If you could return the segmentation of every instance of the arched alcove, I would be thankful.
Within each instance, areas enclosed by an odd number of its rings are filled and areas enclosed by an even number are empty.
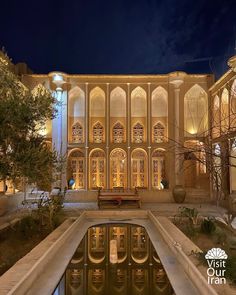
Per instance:
[[[212,127],[213,125],[212,134],[213,138],[218,137],[220,134],[220,128],[221,124],[220,119],[220,99],[218,95],[216,95],[213,100],[213,110]]]
[[[69,91],[68,96],[68,134],[69,142],[80,142],[80,143],[84,142],[84,136],[85,116],[85,93],[80,87],[76,86]],[[82,140],[74,141],[75,137],[73,135],[74,127],[77,122],[81,127],[83,131],[82,134]]]
[[[139,148],[134,150],[133,151],[131,155],[131,184],[132,188],[138,187],[142,188],[146,188],[147,186],[147,155],[145,151],[145,150]]]
[[[102,141],[106,140],[105,139],[105,92],[99,87],[94,87],[90,92],[90,142],[94,142],[93,127],[97,122],[101,122],[100,123],[103,127],[103,137]]]
[[[155,149],[152,154],[152,188],[155,189],[163,189],[168,188],[168,182],[166,178],[165,159],[165,150],[160,148],[156,149]]]
[[[71,151],[68,156],[67,165],[67,179],[68,181],[72,179],[74,180],[74,184],[72,185],[72,189],[84,189],[85,187],[85,180],[84,182],[85,176],[85,159],[84,154],[81,150],[76,148],[76,149],[71,150]]]
[[[225,88],[224,88],[221,95],[221,126],[221,130],[222,132],[226,132],[228,130],[229,124],[229,91]]]
[[[138,123],[143,126],[143,137],[142,142],[146,142],[146,137],[147,137],[146,133],[147,119],[147,96],[146,92],[142,87],[138,86],[131,93],[131,126],[135,126]],[[134,143],[134,135],[132,138]]]
[[[199,135],[203,135],[203,133],[207,131],[208,127],[208,101],[207,94],[203,88],[197,84],[195,84],[195,85],[191,87],[185,95],[184,98],[184,123],[185,135],[188,136],[195,135],[193,136]]]
[[[114,140],[114,126],[119,122],[123,127],[123,138],[121,142],[125,142],[126,135],[126,131],[124,127],[125,125],[126,127],[126,92],[120,87],[116,87],[111,91],[110,96],[110,126],[113,126],[110,131],[111,131],[110,136],[112,142],[119,142],[119,139],[118,141]]]
[[[168,129],[167,131],[168,122],[168,93],[163,87],[159,86],[152,92],[152,141],[155,142],[160,142],[165,141],[167,138]],[[160,125],[165,126],[164,131],[164,133],[161,141],[158,138],[156,133],[157,129],[154,127],[157,127],[157,124],[162,124]]]
[[[126,153],[123,149],[117,148],[113,150],[112,149],[110,156],[110,182],[111,188],[118,187],[123,187],[123,188],[127,186],[127,157]]]
[[[90,188],[93,189],[104,188],[105,186],[105,176],[106,178],[105,169],[105,152],[101,149],[95,149],[90,152],[89,160],[90,162]]]

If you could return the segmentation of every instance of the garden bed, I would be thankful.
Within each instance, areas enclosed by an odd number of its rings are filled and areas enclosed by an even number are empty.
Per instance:
[[[13,225],[0,232],[0,276],[16,263],[19,259],[26,255],[29,252],[47,236],[55,228],[62,223],[66,219],[62,211],[56,215],[56,219],[54,221],[54,227],[52,228],[50,227],[49,220],[45,219],[42,222],[37,214],[33,214],[25,215],[20,221]]]
[[[196,209],[186,208],[182,211],[183,207],[178,215],[171,219],[174,224],[190,239],[194,242],[193,243],[201,249],[203,253],[192,253],[192,261],[205,272],[201,266],[207,266],[207,262],[205,258],[205,255],[207,251],[213,248],[220,248],[224,250],[227,254],[228,258],[226,262],[226,278],[229,284],[233,289],[235,293],[224,293],[227,294],[236,294],[236,236],[235,231],[231,227],[216,220],[212,218],[207,218],[200,216]]]

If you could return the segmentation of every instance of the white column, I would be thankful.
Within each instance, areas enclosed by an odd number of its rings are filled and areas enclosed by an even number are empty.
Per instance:
[[[52,122],[52,143],[53,147],[57,153],[60,161],[64,160],[66,161],[67,146],[68,142],[67,133],[67,91],[66,87],[63,91],[63,86],[66,82],[65,81],[65,75],[66,74],[62,73],[53,72],[48,75],[52,78],[52,82],[56,87],[56,91],[54,92],[57,102],[55,107],[57,111],[56,116]],[[52,185],[61,187],[62,190],[66,185],[67,187],[66,172],[66,163],[61,162],[59,164],[62,168],[60,172],[56,176],[56,182]]]
[[[131,141],[131,127],[130,129],[131,123],[131,105],[130,88],[130,83],[127,83],[127,131],[126,129],[127,133],[127,184],[128,188],[131,188],[131,176],[132,178],[131,171],[131,153],[130,149]]]
[[[52,143],[53,147],[56,151],[61,160],[63,159],[66,161],[67,146],[67,140],[68,142],[67,135],[67,91],[63,91],[62,88],[57,87],[55,94],[57,101],[58,102],[56,106],[57,112],[56,118],[53,119],[52,124]],[[63,190],[66,185],[67,187],[66,172],[66,162],[63,164],[63,168],[60,174],[62,175],[58,175],[59,179],[55,185],[60,186]]]
[[[106,188],[109,189],[110,187],[110,159],[109,155],[110,151],[109,149],[110,137],[110,98],[109,87],[109,83],[107,83],[106,88],[106,126],[105,131],[106,129]]]
[[[180,96],[179,98],[180,90],[180,86],[182,85],[183,81],[183,77],[186,73],[181,73],[177,72],[172,74],[176,76],[173,76],[171,81],[169,82],[174,85],[174,89],[175,113],[175,122],[174,120],[175,127],[174,125],[175,134],[174,138],[175,142],[175,184],[178,185],[182,185],[183,173],[183,171],[181,171],[181,166],[183,162],[183,155],[181,154],[181,150],[180,129],[180,118],[179,114],[180,110],[179,108],[179,104]],[[181,77],[178,76],[181,75]]]
[[[84,175],[85,179],[85,190],[88,191],[89,187],[89,150],[88,152],[89,146],[89,102],[88,87],[88,83],[86,83],[85,86],[85,171]]]
[[[148,152],[148,190],[151,190],[151,185],[152,187],[151,180],[152,175],[151,172],[151,150],[152,132],[152,125],[151,108],[151,102],[152,104],[151,97],[151,83],[148,83],[148,89],[147,106],[147,134]]]

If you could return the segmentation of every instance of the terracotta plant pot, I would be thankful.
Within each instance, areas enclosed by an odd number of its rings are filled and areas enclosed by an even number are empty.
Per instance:
[[[8,198],[4,193],[0,193],[0,216],[4,215],[7,211],[8,207]]]
[[[182,185],[176,185],[173,189],[173,197],[176,203],[183,203],[185,199],[186,195],[186,192]]]

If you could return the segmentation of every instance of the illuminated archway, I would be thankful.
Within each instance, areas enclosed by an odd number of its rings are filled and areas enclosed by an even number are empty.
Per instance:
[[[105,186],[105,152],[101,149],[95,149],[90,152],[89,161],[90,159],[90,188],[93,189],[104,188]]]
[[[168,93],[163,87],[159,86],[152,92],[152,121],[153,131],[152,138],[153,142],[160,142],[164,141],[164,138],[167,139],[167,135],[168,131],[167,128],[164,128],[164,132],[162,137],[160,141],[160,139],[157,135],[156,133],[157,129],[154,127],[157,127],[157,124],[161,124],[163,126],[167,126],[168,118]]]
[[[112,188],[115,187],[126,187],[127,185],[126,181],[127,179],[127,157],[126,152],[122,149],[118,148],[113,150],[112,151],[110,155],[110,183]]]
[[[80,87],[76,86],[69,91],[68,96],[68,136],[69,142],[73,142],[82,143],[84,142],[84,137],[85,115],[85,93]],[[80,131],[78,130],[79,135],[74,133],[76,133],[75,126],[79,127],[80,125]]]
[[[194,136],[199,135],[207,131],[208,127],[208,103],[207,94],[204,89],[197,84],[195,84],[195,85],[191,87],[185,95],[184,98],[184,127],[186,135],[187,136],[196,135]]]
[[[132,188],[138,187],[142,188],[146,188],[147,186],[147,155],[144,149],[136,149],[132,152],[131,159],[131,169],[132,175],[131,184]]]
[[[84,179],[85,171],[85,160],[84,153],[79,149],[75,149],[71,150],[68,156],[67,173],[67,178],[68,180],[72,179],[74,180],[74,184],[72,185],[72,189],[84,189],[85,187]]]
[[[165,170],[165,150],[160,148],[155,150],[154,150],[152,154],[152,187],[155,189],[161,189],[168,188],[168,183],[166,179]]]

